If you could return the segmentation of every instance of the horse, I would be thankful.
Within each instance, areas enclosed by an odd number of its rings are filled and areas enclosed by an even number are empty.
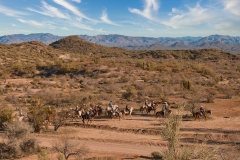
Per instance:
[[[79,119],[81,117],[83,112],[84,112],[84,110],[82,107],[80,110],[76,111],[75,109],[71,108],[70,109],[72,112],[73,113],[68,115],[72,116],[72,122],[75,118],[76,122],[78,117]]]
[[[102,113],[102,108],[98,106],[96,106],[95,105],[94,110],[96,113],[96,114],[100,116]]]
[[[143,111],[147,112],[147,109],[148,105],[147,107],[144,103],[144,105],[140,107],[140,112],[143,113],[145,112]]]
[[[201,116],[204,116],[205,121],[206,121],[207,115],[212,114],[212,111],[210,110],[205,110],[205,114],[203,115],[202,114],[200,111],[193,113],[193,115],[195,119],[196,120],[197,118],[199,121]]]
[[[123,116],[128,115],[132,116],[131,115],[133,110],[133,106],[132,108],[131,106],[130,111],[128,111],[125,109],[121,110],[121,112]]]
[[[97,115],[97,111],[95,110],[90,110],[88,115],[87,112],[82,113],[82,117],[81,115],[82,119],[82,122],[85,123],[85,119],[89,120],[87,122],[87,123],[90,122],[91,123],[96,115]]]
[[[50,113],[46,114],[45,124],[48,125],[52,125],[53,121],[53,120],[55,116],[54,114],[48,114]]]
[[[112,112],[112,108],[109,106],[106,107],[106,112],[105,112],[109,118],[110,116],[111,118]],[[118,105],[113,105],[113,111],[115,111],[118,107]]]
[[[155,104],[153,108],[152,108],[151,104],[150,106],[148,105],[146,109],[147,114],[151,112],[151,110],[152,112],[153,110],[155,115],[156,113],[157,104]]]
[[[159,118],[161,116],[164,118],[168,116],[172,113],[172,111],[168,109],[167,111],[166,109],[165,115],[164,117],[163,111],[160,111],[156,112],[156,118]]]
[[[123,115],[122,112],[118,111],[120,112],[115,112],[112,114],[111,115],[112,120],[113,118],[117,118],[118,116],[120,122],[120,118],[121,119]]]

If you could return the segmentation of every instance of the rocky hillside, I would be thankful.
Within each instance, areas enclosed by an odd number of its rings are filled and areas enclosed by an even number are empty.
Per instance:
[[[132,50],[177,50],[182,49],[180,50],[197,49],[208,49],[213,48],[223,50],[227,52],[240,53],[240,37],[236,37],[220,35],[213,35],[205,37],[177,37],[179,38],[163,37],[156,38],[150,37],[133,37],[129,36],[119,35],[111,34],[113,35],[99,35],[95,36],[81,35],[77,35],[87,41],[95,44],[99,44],[103,46],[114,47],[118,47],[127,49]],[[50,44],[64,37],[54,35],[50,34],[40,33],[39,34],[21,35],[23,34],[12,35],[8,35],[0,37],[0,42],[6,44],[18,43],[32,41],[40,41],[46,44]]]

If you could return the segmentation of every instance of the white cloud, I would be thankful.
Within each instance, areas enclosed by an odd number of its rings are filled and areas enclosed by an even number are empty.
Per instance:
[[[78,3],[81,3],[81,0],[71,0]]]
[[[16,27],[17,25],[16,24],[12,24],[11,26]]]
[[[60,27],[61,30],[70,30],[66,27]]]
[[[107,32],[105,31],[101,28],[96,31],[102,33]]]
[[[0,5],[0,13],[2,13],[8,16],[15,17],[19,17],[23,15],[28,15],[26,13],[14,10],[11,9],[4,6]]]
[[[148,31],[154,31],[154,29],[152,28],[147,28]]]
[[[39,27],[43,27],[46,26],[42,23],[40,23],[38,22],[33,20],[29,20],[17,19],[18,20],[23,23],[35,26]]]
[[[64,7],[72,12],[76,15],[82,18],[92,21],[97,21],[95,20],[94,20],[88,17],[82,13],[74,6],[64,0],[53,0],[54,2]]]
[[[158,11],[159,7],[158,1],[156,0],[145,0],[145,6],[143,10],[142,11],[138,9],[134,8],[128,8],[128,10],[132,13],[134,13],[146,18],[150,20],[154,20],[155,19],[153,15],[153,13]]]
[[[49,5],[44,1],[42,1],[43,8],[42,6],[41,10],[42,8],[42,11],[38,11],[34,9],[30,8],[26,8],[30,11],[31,11],[41,14],[52,17],[56,17],[65,19],[69,19],[69,16],[60,12],[57,8],[54,7]]]
[[[179,10],[175,8],[172,8],[172,12],[168,15],[171,17],[170,20],[164,21],[162,23],[173,28],[180,28],[197,26],[202,24],[206,24],[210,22],[214,18],[214,14],[209,10],[206,8],[202,8],[198,2],[196,6],[192,8],[187,6],[188,10],[186,11]]]
[[[218,30],[222,30],[231,29],[232,27],[232,23],[228,22],[223,22],[219,24],[217,24],[215,25],[215,29]]]
[[[240,1],[238,0],[222,0],[224,5],[224,9],[228,11],[232,14],[238,16],[240,16]]]
[[[71,25],[78,28],[87,30],[94,31],[92,30],[94,29],[89,26],[84,25],[84,24],[74,22],[69,25]]]
[[[115,23],[108,19],[108,15],[106,11],[103,11],[102,15],[100,19],[104,22],[108,24],[119,26],[119,25]]]
[[[56,27],[51,24],[52,23],[42,22],[38,22],[34,20],[28,20],[20,19],[16,19],[19,21],[25,24],[28,24],[29,25],[38,27],[42,28],[46,28],[55,29]]]

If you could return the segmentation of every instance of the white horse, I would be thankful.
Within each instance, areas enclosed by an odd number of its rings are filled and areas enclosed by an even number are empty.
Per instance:
[[[76,121],[77,118],[81,118],[83,114],[84,110],[82,107],[80,110],[76,111],[75,109],[71,108],[69,109],[72,110],[72,122],[75,118]]]
[[[124,117],[124,115],[128,115],[131,116],[133,111],[133,106],[132,108],[131,106],[130,111],[128,111],[125,109],[121,110],[121,111],[123,115]]]
[[[109,115],[109,118],[112,114],[112,107],[108,106],[106,108],[106,113],[108,117]],[[118,107],[118,105],[113,105],[113,112],[115,112],[115,111]]]

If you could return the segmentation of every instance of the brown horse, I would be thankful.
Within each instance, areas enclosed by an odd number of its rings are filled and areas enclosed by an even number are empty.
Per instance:
[[[164,119],[165,118],[171,114],[173,112],[171,110],[167,110],[165,113],[165,115],[164,117],[163,111],[160,111],[156,112],[156,118],[160,118],[161,115]]]
[[[123,114],[119,111],[120,112],[115,112],[112,114],[111,115],[112,120],[114,118],[119,118],[119,122],[120,120],[123,116]]]
[[[156,103],[152,109],[152,106],[148,106],[146,109],[147,114],[151,112],[152,111],[154,111],[154,114],[156,114],[157,105]]]
[[[89,121],[90,123],[95,119],[93,118],[97,115],[97,111],[95,110],[90,110],[88,115],[87,112],[83,112],[81,116],[82,118],[82,122],[85,123],[85,118],[87,120],[87,124]]]
[[[205,121],[206,121],[207,115],[212,114],[212,111],[210,110],[205,110],[205,114],[203,115],[202,114],[200,111],[193,113],[193,115],[195,119],[196,120],[197,118],[199,121],[201,116],[204,116]]]
[[[45,121],[46,125],[52,125],[54,116],[54,114],[48,114],[50,113],[46,114],[46,118]]]

